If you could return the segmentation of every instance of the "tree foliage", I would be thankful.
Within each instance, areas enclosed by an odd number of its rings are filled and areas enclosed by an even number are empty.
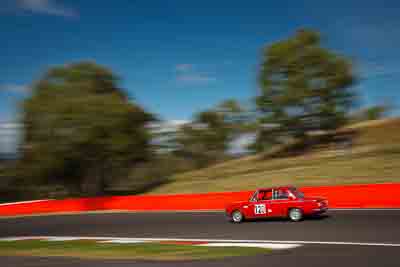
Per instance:
[[[305,137],[308,132],[318,130],[330,131],[336,129],[345,123],[346,115],[354,100],[354,95],[351,88],[355,81],[350,61],[328,49],[321,47],[320,36],[317,32],[309,30],[300,30],[293,37],[273,44],[265,49],[259,74],[260,94],[256,100],[257,108],[261,115],[261,124],[263,128],[258,139],[260,149],[272,142],[278,142],[282,137],[299,138]]]
[[[376,105],[365,108],[355,112],[355,113],[350,116],[350,119],[354,122],[359,122],[371,120],[376,120],[381,119],[387,116],[390,111],[392,107],[390,105],[386,104],[382,104],[380,105]]]
[[[198,167],[202,167],[225,159],[229,157],[228,153],[232,143],[243,131],[247,118],[244,110],[236,100],[230,99],[219,104],[214,108],[200,112],[196,114],[192,123],[184,125],[178,133],[177,138],[178,150],[178,154],[190,158],[196,162]]]
[[[223,159],[228,146],[229,134],[228,129],[225,124],[223,116],[219,113],[212,110],[197,113],[192,123],[183,126],[177,136],[178,154],[182,156],[187,157],[195,161],[198,167],[203,167],[213,162]]]
[[[136,163],[145,161],[149,156],[149,142],[150,136],[146,128],[146,123],[152,120],[152,116],[146,112],[138,105],[129,100],[122,89],[117,86],[118,78],[108,69],[94,63],[83,62],[74,64],[53,68],[39,81],[34,85],[32,96],[24,102],[25,146],[23,163],[25,172],[23,175],[53,183],[63,183],[85,194],[99,194],[104,188],[108,180],[128,166]]]

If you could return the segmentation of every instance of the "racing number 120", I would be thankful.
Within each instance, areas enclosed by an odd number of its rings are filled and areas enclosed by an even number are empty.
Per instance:
[[[266,214],[266,208],[265,204],[256,204],[255,207],[255,214]]]

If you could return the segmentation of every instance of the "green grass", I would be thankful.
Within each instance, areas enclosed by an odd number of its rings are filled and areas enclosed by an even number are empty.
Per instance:
[[[152,260],[162,261],[175,260],[194,260],[215,259],[236,256],[251,256],[270,252],[270,250],[261,248],[217,247],[207,247],[187,245],[178,245],[151,243],[131,244],[121,244],[99,243],[90,240],[70,241],[52,241],[30,240],[22,241],[0,241],[0,256],[29,256],[52,257],[70,257],[88,259],[129,259]]]
[[[400,118],[370,122],[354,125],[341,130],[353,130],[357,132],[353,140],[353,145],[351,149],[342,150],[331,146],[327,146],[313,150],[297,156],[275,158],[277,157],[267,158],[261,155],[251,156],[229,161],[206,168],[173,176],[171,182],[154,189],[149,194],[197,193],[206,192],[251,190],[261,187],[292,184],[298,186],[377,183],[394,182],[400,182]]]

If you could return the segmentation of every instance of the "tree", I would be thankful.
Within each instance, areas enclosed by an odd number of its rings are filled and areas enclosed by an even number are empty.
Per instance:
[[[198,167],[203,167],[215,162],[219,161],[225,158],[231,139],[230,129],[224,119],[225,119],[224,115],[215,110],[206,110],[195,115],[195,117],[192,123],[184,125],[179,132],[177,136],[178,149],[177,153],[182,156],[190,158],[196,162]]]
[[[213,108],[195,114],[193,121],[185,125],[178,130],[175,144],[177,144],[177,154],[185,157],[190,158],[196,162],[198,167],[203,167],[213,163],[231,158],[233,153],[238,153],[238,150],[242,150],[242,145],[237,146],[238,142],[242,142],[243,138],[254,132],[256,126],[256,122],[252,117],[252,115],[248,108],[234,99],[228,99],[218,104]],[[243,146],[243,153],[247,148]]]
[[[274,143],[286,138],[304,138],[308,132],[317,130],[332,131],[344,124],[346,116],[354,100],[354,94],[350,89],[356,80],[352,71],[352,65],[349,60],[321,46],[319,33],[309,30],[299,30],[293,37],[273,44],[265,49],[259,74],[260,93],[256,100],[257,108],[261,116],[260,122],[263,127],[259,136],[259,142]],[[260,144],[261,148],[266,146]]]
[[[34,85],[32,96],[24,102],[25,147],[24,156],[22,163],[25,171],[24,176],[39,179],[43,182],[54,183],[62,183],[84,194],[101,194],[108,180],[129,166],[145,161],[150,157],[149,150],[150,135],[145,126],[153,117],[136,104],[128,99],[123,90],[117,87],[118,79],[109,69],[90,62],[82,62],[74,64],[53,68],[39,81]]]
[[[237,124],[241,122],[245,121],[244,112],[245,112],[242,106],[234,99],[229,99],[224,101],[223,101],[218,105],[217,106],[216,110],[224,115],[224,116],[225,121],[227,121],[231,124]]]
[[[246,107],[241,103],[234,99],[227,99],[229,100],[222,101],[215,109],[218,113],[222,115],[224,122],[230,131],[231,138],[235,138],[242,134],[246,133],[255,129],[253,125],[256,121],[252,120],[254,116],[250,112],[248,107]]]
[[[381,119],[387,116],[392,108],[389,104],[383,104],[379,105],[376,105],[365,108],[357,111],[349,117],[355,122],[358,122],[372,120],[376,120]]]

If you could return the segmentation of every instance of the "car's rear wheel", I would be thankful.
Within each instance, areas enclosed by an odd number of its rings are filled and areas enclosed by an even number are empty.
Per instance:
[[[237,223],[241,223],[243,221],[244,217],[240,210],[237,210],[233,211],[231,216],[232,220],[232,222]]]
[[[303,218],[303,211],[301,209],[297,208],[292,208],[291,210],[290,208],[288,215],[290,220],[294,222],[297,222],[302,220]]]

